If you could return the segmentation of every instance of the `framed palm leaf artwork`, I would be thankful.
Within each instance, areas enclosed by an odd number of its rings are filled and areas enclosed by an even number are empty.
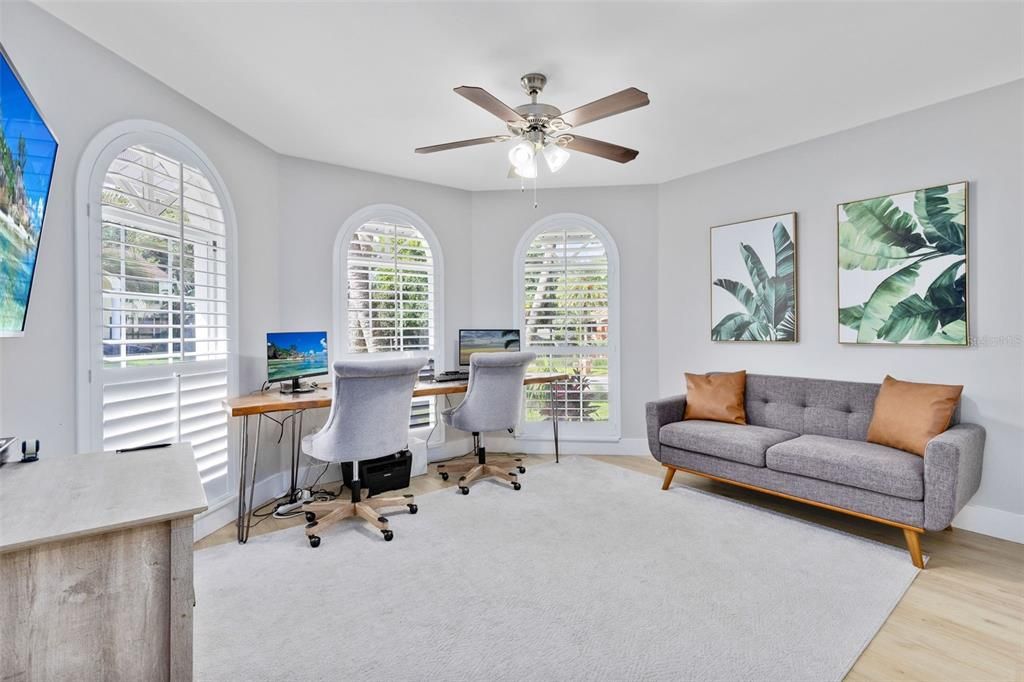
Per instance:
[[[796,342],[797,335],[796,212],[719,226],[711,227],[711,337],[713,341]]]
[[[968,258],[967,254],[968,186],[966,181],[840,204],[837,208],[838,236],[838,315],[840,343],[895,345],[925,345],[968,346]]]

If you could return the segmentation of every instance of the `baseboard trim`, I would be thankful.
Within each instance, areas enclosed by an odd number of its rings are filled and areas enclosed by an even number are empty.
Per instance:
[[[206,512],[197,516],[194,522],[194,540],[199,540],[226,525],[235,521],[237,517],[237,504],[238,496],[235,494],[217,504]],[[285,493],[290,485],[290,472],[282,471],[271,475],[257,482],[253,494],[256,509],[261,506]],[[300,468],[299,479],[301,482],[313,466],[308,465]]]
[[[1024,515],[984,506],[969,504],[955,517],[952,524],[954,528],[958,528],[1018,543],[1024,544]]]
[[[226,525],[234,522],[237,517],[237,494],[215,504],[207,511],[197,516],[194,522],[194,540],[198,541]],[[254,492],[255,507],[259,507],[280,496],[288,490],[290,483],[290,472],[286,470],[268,476],[257,482]],[[472,440],[468,437],[461,437],[430,446],[428,450],[428,462],[434,462],[465,454],[472,449]],[[323,468],[323,464],[311,463],[300,466],[298,479],[300,483],[306,481],[312,482]],[[323,479],[320,483],[331,482],[335,479]]]
[[[625,438],[614,441],[559,440],[560,455],[606,455],[649,456],[648,444],[646,438]],[[519,439],[508,436],[492,436],[486,438],[485,443],[488,449],[498,452],[512,452],[528,454],[554,454],[553,440],[523,439]]]
[[[429,447],[427,458],[429,463],[445,460],[467,454],[473,449],[472,438],[468,436],[456,438]]]

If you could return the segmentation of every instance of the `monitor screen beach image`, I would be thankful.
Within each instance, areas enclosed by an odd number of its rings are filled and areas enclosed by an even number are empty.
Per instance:
[[[15,336],[23,334],[43,223],[57,149],[56,141],[14,70],[4,51],[0,47],[0,336]]]
[[[268,381],[272,382],[317,375],[326,373],[328,369],[327,338],[326,332],[281,332],[283,333],[267,333],[267,359]]]
[[[474,353],[487,353],[513,351],[520,351],[520,335],[518,329],[500,330],[464,329],[459,331],[459,365],[470,365],[470,356]]]

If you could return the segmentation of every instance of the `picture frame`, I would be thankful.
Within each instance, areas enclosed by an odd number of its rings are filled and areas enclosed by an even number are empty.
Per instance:
[[[970,266],[969,251],[969,181],[959,181],[839,203],[837,207],[837,335],[839,344],[862,345],[965,347],[970,345],[969,310]]]
[[[798,343],[798,308],[797,213],[793,211],[710,227],[710,288],[711,340],[717,342]]]

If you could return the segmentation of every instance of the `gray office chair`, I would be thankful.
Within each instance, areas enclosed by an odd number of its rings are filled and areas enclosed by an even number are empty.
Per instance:
[[[386,542],[394,538],[387,519],[378,512],[379,508],[407,506],[411,514],[418,511],[413,495],[361,499],[361,486],[359,480],[359,461],[407,451],[410,407],[418,372],[426,362],[419,358],[379,359],[359,359],[342,360],[334,363],[333,399],[328,419],[320,431],[303,438],[301,444],[304,453],[323,462],[352,462],[351,500],[309,501],[303,505],[307,522],[305,533],[311,546],[316,548],[320,543],[319,534],[330,525],[352,516],[360,517],[381,531]]]
[[[437,465],[438,472],[445,481],[451,474],[466,472],[459,478],[459,492],[469,494],[469,484],[481,478],[493,476],[510,482],[515,490],[519,490],[521,486],[515,473],[486,462],[486,453],[480,439],[480,432],[513,430],[520,418],[523,398],[523,383],[528,366],[536,358],[535,354],[527,352],[500,352],[496,353],[476,353],[470,356],[469,384],[464,400],[457,406],[442,413],[444,422],[454,428],[472,433],[477,462]],[[525,473],[525,468],[519,465],[518,473]]]

